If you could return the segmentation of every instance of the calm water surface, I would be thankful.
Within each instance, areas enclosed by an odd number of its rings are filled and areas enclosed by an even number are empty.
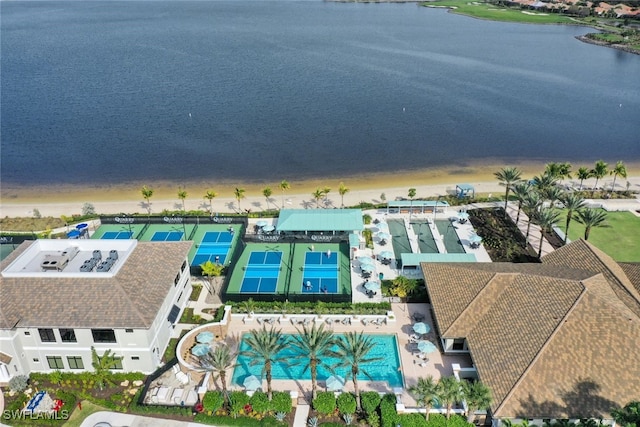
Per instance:
[[[3,183],[19,185],[106,183],[167,179],[179,182],[222,179],[248,181],[294,179],[395,171],[445,165],[459,166],[489,159],[580,160],[640,161],[640,56],[581,43],[573,37],[590,31],[579,27],[526,25],[480,21],[410,4],[343,4],[315,1],[237,1],[201,2],[1,2],[1,178]]]

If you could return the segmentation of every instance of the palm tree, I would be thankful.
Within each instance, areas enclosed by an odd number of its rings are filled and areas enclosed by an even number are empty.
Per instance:
[[[366,370],[362,369],[363,364],[379,361],[385,359],[382,357],[374,357],[369,355],[376,345],[371,336],[366,336],[361,332],[348,332],[337,340],[338,350],[338,356],[340,360],[337,366],[350,368],[350,372],[346,375],[351,377],[354,385],[357,406],[357,410],[361,410],[360,392],[357,377],[361,371],[365,376],[370,377]]]
[[[506,186],[505,195],[505,203],[504,207],[505,215],[505,219],[507,216],[507,212],[508,198],[511,188],[511,186],[521,180],[521,171],[514,167],[507,167],[509,168],[504,168],[499,171],[494,173],[494,175],[498,180],[500,184]]]
[[[319,201],[323,196],[324,195],[323,191],[319,188],[317,188],[312,194],[312,195],[316,202],[316,206],[318,210],[319,208]]]
[[[566,195],[562,201],[567,212],[565,228],[565,233],[564,244],[566,244],[568,237],[570,223],[573,218],[573,214],[585,206],[585,200],[576,194],[571,193]]]
[[[317,395],[317,370],[319,366],[331,371],[333,368],[325,361],[332,357],[336,357],[336,353],[332,349],[335,343],[335,339],[332,330],[324,330],[324,322],[317,327],[315,321],[310,328],[304,324],[302,331],[298,330],[299,335],[294,335],[291,344],[296,353],[293,359],[308,361],[303,372],[310,368],[312,387],[312,399],[316,399]]]
[[[533,186],[543,195],[547,193],[550,189],[556,185],[558,178],[552,175],[545,172],[539,176],[534,176],[533,180]]]
[[[325,202],[325,206],[329,205],[328,204],[328,195],[331,190],[331,188],[325,186],[322,190],[322,192],[324,196]]]
[[[418,403],[426,408],[426,412],[425,416],[427,421],[429,420],[429,412],[433,405],[437,403],[438,386],[436,382],[434,381],[432,375],[425,378],[419,377],[416,385],[412,386],[408,390],[414,397]]]
[[[212,201],[218,195],[215,191],[211,190],[209,190],[205,193],[204,198],[208,200],[209,200],[210,206],[210,213],[213,214]]]
[[[238,201],[238,210],[241,211],[240,203],[241,199],[244,199],[245,197],[245,189],[236,187],[234,191],[234,195],[236,200]]]
[[[285,199],[284,200],[284,195],[285,191],[290,189],[290,185],[288,181],[284,180],[283,179],[279,185],[279,187],[282,192],[282,209],[284,209]]]
[[[438,384],[438,396],[447,409],[446,416],[449,420],[453,405],[461,400],[463,396],[461,386],[457,379],[452,376],[441,378]]]
[[[344,198],[345,194],[349,192],[350,190],[349,188],[345,186],[343,182],[341,182],[339,186],[339,191],[338,189],[339,194],[341,197],[341,207],[344,208]]]
[[[226,374],[227,370],[235,368],[238,364],[233,362],[237,355],[236,351],[231,351],[227,345],[217,345],[202,356],[197,357],[196,365],[199,371],[211,372],[213,381],[219,378],[221,383],[225,405],[228,403],[228,395],[226,381]]]
[[[583,186],[583,181],[592,177],[591,170],[585,167],[580,167],[577,172],[577,178],[580,179],[580,186],[578,191],[581,191]]]
[[[249,348],[240,354],[250,358],[249,365],[263,365],[262,372],[266,376],[268,397],[270,401],[272,397],[272,390],[271,386],[272,376],[272,365],[278,363],[288,365],[288,360],[287,356],[282,355],[282,351],[288,346],[288,341],[281,331],[274,328],[268,330],[264,327],[260,330],[252,329],[245,341]]]
[[[578,211],[578,215],[576,221],[585,226],[584,235],[585,241],[588,240],[592,227],[605,227],[607,226],[605,222],[606,218],[606,211],[592,208],[586,208]]]
[[[267,211],[269,208],[269,201],[272,194],[272,189],[269,187],[265,187],[262,192],[262,193],[266,200],[267,206]]]
[[[209,293],[215,293],[215,289],[213,283],[214,277],[218,277],[222,275],[223,266],[217,263],[213,263],[213,262],[209,260],[204,263],[200,265],[202,272],[202,274],[208,278],[210,287],[209,288]]]
[[[617,161],[615,168],[611,170],[610,174],[614,176],[614,180],[612,186],[612,192],[615,191],[615,186],[616,180],[618,176],[625,178],[627,177],[627,171],[625,166],[623,162],[621,161]]]
[[[608,171],[608,164],[601,160],[600,160],[595,163],[595,167],[591,171],[591,175],[596,178],[596,182],[593,188],[597,188],[598,180],[602,178],[607,175]]]
[[[540,240],[538,252],[538,258],[540,258],[542,254],[542,248],[544,240],[544,234],[550,231],[552,227],[558,220],[560,216],[560,213],[554,209],[550,208],[545,209],[541,209],[536,216],[536,220],[540,226]]]
[[[414,188],[410,188],[408,191],[408,197],[409,197],[411,201],[410,205],[411,205],[409,216],[409,221],[411,220],[412,208],[412,204],[413,200],[416,195],[416,189]]]
[[[150,198],[153,196],[154,190],[144,185],[141,190],[142,195],[143,197],[146,201],[147,206],[148,214],[150,217],[151,211]]]
[[[518,209],[515,224],[517,226],[519,222],[519,218],[524,201],[527,196],[531,190],[531,185],[525,182],[521,182],[515,184],[512,191],[518,202]]]
[[[99,356],[95,348],[91,345],[92,365],[94,369],[94,375],[96,379],[96,384],[101,390],[109,383],[113,384],[112,377],[110,370],[116,368],[119,364],[121,369],[123,356],[115,356],[110,348],[105,351],[102,356]]]
[[[467,381],[462,381],[462,392],[468,408],[467,417],[467,422],[472,423],[474,418],[474,414],[477,409],[485,409],[489,407],[493,401],[490,389],[479,381],[475,381],[471,382]]]
[[[186,211],[185,204],[185,200],[188,194],[187,191],[181,188],[180,187],[177,193],[178,198],[181,200],[183,208],[183,215]]]
[[[531,223],[533,218],[537,215],[537,213],[540,208],[542,202],[537,192],[530,192],[526,197],[523,202],[523,209],[526,213],[529,218],[525,238],[525,247],[526,245],[526,241],[529,236]]]

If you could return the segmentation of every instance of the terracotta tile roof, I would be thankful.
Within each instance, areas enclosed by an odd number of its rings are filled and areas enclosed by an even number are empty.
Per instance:
[[[543,258],[542,264],[479,263],[475,264],[423,264],[422,268],[435,316],[434,320],[443,338],[465,338],[481,380],[491,388],[494,396],[493,414],[497,417],[566,418],[570,415],[589,415],[597,411],[602,417],[612,406],[625,404],[640,379],[640,317],[637,312],[640,301],[635,299],[640,271],[640,264],[618,264],[609,257],[586,242],[576,241]],[[602,402],[615,402],[608,406]],[[588,392],[589,387],[599,388]]]
[[[139,242],[128,259],[115,276],[111,278],[58,278],[54,277],[34,278],[14,278],[0,277],[0,328],[10,328],[17,324],[22,327],[75,327],[79,328],[110,327],[146,328],[150,327],[170,289],[174,284],[174,280],[191,247],[192,242]],[[0,264],[0,268],[4,268],[32,243],[25,242]]]

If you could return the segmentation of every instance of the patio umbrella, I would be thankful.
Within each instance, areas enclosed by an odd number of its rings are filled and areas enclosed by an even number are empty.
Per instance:
[[[391,239],[392,236],[388,233],[384,232],[380,232],[375,235],[381,240],[387,240]]]
[[[476,234],[474,234],[470,236],[469,241],[472,243],[480,243],[482,242],[482,238]]]
[[[272,225],[265,225],[262,229],[267,232],[270,232],[275,230],[275,227]]]
[[[394,257],[394,254],[390,251],[387,250],[380,252],[379,256],[383,258],[390,259]]]
[[[418,334],[427,334],[431,329],[429,325],[422,322],[418,322],[413,325],[413,330]]]
[[[196,336],[196,341],[199,343],[209,343],[213,340],[214,336],[213,332],[205,331],[200,333]]]
[[[376,291],[381,289],[381,285],[380,282],[376,281],[369,281],[364,284],[364,287],[368,290],[372,291]]]
[[[256,222],[256,225],[259,227],[263,227],[268,225],[268,222],[264,220],[260,220]]]
[[[246,377],[244,381],[243,380],[243,385],[247,390],[251,390],[255,391],[256,390],[262,386],[262,380],[254,375],[249,375],[251,376]]]
[[[196,356],[201,357],[199,356],[203,356],[209,352],[210,347],[208,344],[200,343],[201,344],[197,344],[191,349],[191,353]]]
[[[333,375],[328,377],[325,383],[328,391],[336,391],[341,390],[344,388],[345,382],[344,378],[338,375]]]
[[[375,266],[374,266],[370,264],[365,264],[360,267],[362,271],[371,272],[372,272],[375,270]]]
[[[426,341],[419,341],[418,344],[418,350],[422,353],[430,353],[434,352],[438,349],[437,348],[432,342],[428,341],[424,340]]]

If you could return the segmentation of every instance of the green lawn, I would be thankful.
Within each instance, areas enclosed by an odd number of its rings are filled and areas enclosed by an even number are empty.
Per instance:
[[[478,18],[500,21],[545,24],[577,24],[568,17],[557,13],[540,12],[515,8],[509,8],[494,4],[463,0],[442,0],[440,1],[422,3],[423,6],[451,7],[453,12]]]
[[[62,427],[77,427],[81,426],[84,420],[90,415],[97,412],[102,411],[110,411],[110,410],[94,404],[84,399],[81,404],[82,404],[82,410],[76,408],[72,413],[67,421]]]
[[[607,212],[607,227],[592,228],[588,241],[617,261],[624,262],[640,262],[640,218],[629,212]],[[580,238],[584,238],[584,227],[574,219],[570,222],[569,233],[569,240],[576,240]],[[564,211],[558,225],[564,232],[566,221],[566,213]]]

